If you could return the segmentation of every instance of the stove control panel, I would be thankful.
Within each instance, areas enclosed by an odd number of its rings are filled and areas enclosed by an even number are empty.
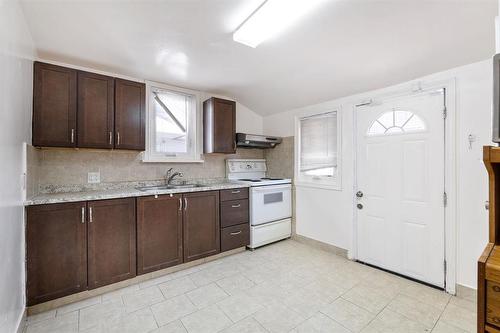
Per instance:
[[[237,173],[260,172],[264,172],[267,170],[266,165],[266,160],[227,160],[227,168],[229,173]]]

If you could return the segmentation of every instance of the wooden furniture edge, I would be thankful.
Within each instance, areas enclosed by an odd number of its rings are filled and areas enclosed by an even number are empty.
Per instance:
[[[477,331],[483,333],[481,332],[485,332],[486,312],[486,263],[494,247],[494,243],[488,243],[485,249],[480,257],[478,261],[478,278],[477,301]]]
[[[486,332],[491,333],[500,333],[500,330],[492,326],[487,324],[486,327]]]

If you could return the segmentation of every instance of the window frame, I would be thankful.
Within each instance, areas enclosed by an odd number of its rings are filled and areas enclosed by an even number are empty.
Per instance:
[[[294,184],[300,186],[342,191],[342,119],[342,113],[340,107],[335,108],[330,108],[327,110],[312,112],[306,114],[302,114],[295,117],[295,165],[294,178],[295,176]],[[331,113],[336,113],[337,119],[337,160],[336,175],[332,177],[322,176],[307,176],[300,172],[301,162],[301,120],[313,117],[324,116]]]
[[[203,163],[201,151],[201,133],[202,129],[201,124],[201,93],[198,91],[181,88],[151,81],[146,81],[146,150],[144,151],[142,161],[146,163]],[[184,154],[169,155],[164,153],[156,152],[155,134],[155,122],[156,120],[154,107],[155,103],[152,92],[156,89],[163,90],[178,94],[187,95],[193,98],[191,107],[195,110],[188,115],[188,131],[187,135],[188,143],[188,153]]]
[[[407,135],[423,133],[428,132],[428,126],[426,120],[420,115],[412,110],[408,109],[401,109],[397,108],[390,111],[386,111],[380,112],[372,123],[368,127],[366,131],[365,136],[369,138],[373,138],[390,136]],[[399,126],[395,124],[395,112],[407,112],[411,114],[403,125]],[[418,119],[422,124],[422,128],[414,129],[405,129],[405,127],[412,118]],[[393,115],[393,126],[386,128],[386,125],[379,120],[385,115],[390,113]],[[384,133],[369,133],[376,122],[377,122],[386,129]],[[398,128],[402,131],[400,132],[391,133],[387,131],[394,127]]]

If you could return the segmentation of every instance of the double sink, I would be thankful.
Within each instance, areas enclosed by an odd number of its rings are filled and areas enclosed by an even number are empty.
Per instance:
[[[166,185],[148,186],[140,187],[136,187],[138,190],[146,192],[151,191],[167,190],[172,189],[183,189],[198,188],[205,187],[205,185],[197,184],[170,184]]]

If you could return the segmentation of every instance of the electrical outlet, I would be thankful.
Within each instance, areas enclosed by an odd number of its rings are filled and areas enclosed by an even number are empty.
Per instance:
[[[100,183],[100,172],[89,172],[88,175],[88,182],[89,184],[93,184]]]

